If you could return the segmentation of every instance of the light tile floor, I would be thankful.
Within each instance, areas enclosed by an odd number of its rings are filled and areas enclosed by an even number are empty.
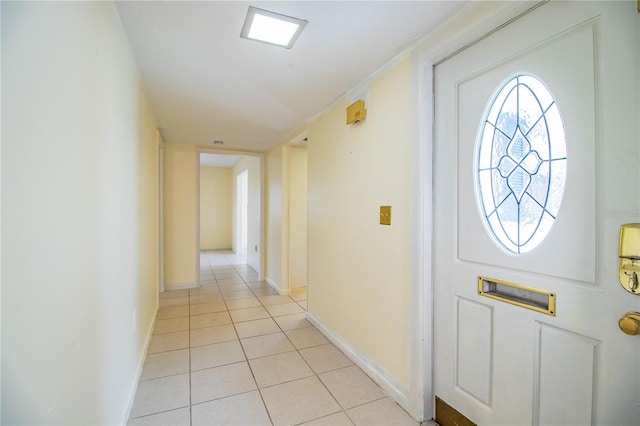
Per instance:
[[[229,252],[202,252],[201,257],[201,288],[163,292],[160,297],[160,307],[128,424],[137,425],[418,425],[403,409],[387,397],[379,387],[305,319],[307,289],[296,290],[289,296],[281,296],[264,282],[258,282],[258,275],[247,266],[244,259]]]

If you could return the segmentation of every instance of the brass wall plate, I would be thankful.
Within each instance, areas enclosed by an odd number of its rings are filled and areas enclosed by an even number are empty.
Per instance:
[[[359,100],[348,106],[346,111],[347,113],[347,117],[346,124],[351,124],[356,123],[366,118],[366,112],[365,103],[363,100]]]
[[[380,206],[380,224],[383,225],[391,225],[391,206]]]

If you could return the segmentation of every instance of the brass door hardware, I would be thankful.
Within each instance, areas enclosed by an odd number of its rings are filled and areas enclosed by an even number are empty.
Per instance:
[[[621,285],[629,292],[633,294],[640,294],[640,224],[626,224],[621,226],[620,232],[619,253],[619,280]]]
[[[625,333],[629,335],[636,335],[640,334],[640,313],[636,312],[627,312],[619,321],[619,326],[621,330]]]
[[[500,280],[478,276],[478,294],[487,297],[528,309],[554,316],[556,315],[556,295],[550,291],[533,288]]]

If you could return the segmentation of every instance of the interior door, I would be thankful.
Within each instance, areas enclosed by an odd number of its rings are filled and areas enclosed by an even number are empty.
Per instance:
[[[640,425],[640,337],[621,333],[617,320],[626,312],[640,310],[640,298],[625,291],[618,282],[618,245],[620,224],[640,221],[639,92],[639,20],[636,2],[546,2],[435,67],[434,234],[434,393],[477,424]],[[500,91],[514,76],[535,76],[551,94],[558,113],[543,119],[528,117],[532,123],[562,121],[564,147],[564,173],[528,137],[518,133],[521,123],[509,131],[503,130],[505,151],[495,167],[491,178],[483,180],[479,159],[482,155],[477,143],[491,114],[491,100],[507,104]],[[525,205],[545,164],[554,164],[554,173],[546,173],[547,193],[556,193],[555,212],[545,204],[548,198],[537,198],[541,213],[533,219],[550,216],[546,232],[526,234],[527,241],[537,240],[537,247],[508,247],[500,240],[511,232],[506,203],[515,205],[516,221],[523,221]],[[509,300],[503,301],[479,294],[478,277],[490,278],[485,290],[492,290],[490,282],[498,283],[498,293]],[[497,187],[507,195],[495,201],[496,193],[488,195],[497,205],[485,212],[483,189]],[[534,307],[555,299],[555,307],[546,305],[547,313],[522,307],[521,301]],[[528,232],[525,224],[519,222],[516,241]],[[548,98],[539,101],[544,112],[552,110]],[[520,285],[514,289],[505,283]]]

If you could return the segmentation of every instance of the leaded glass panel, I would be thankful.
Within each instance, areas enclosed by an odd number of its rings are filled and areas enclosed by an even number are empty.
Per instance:
[[[564,191],[566,172],[567,154],[564,127],[555,99],[545,84],[535,76],[528,74],[519,74],[503,83],[488,104],[478,135],[475,161],[477,198],[484,221],[490,234],[500,247],[514,254],[524,254],[536,248],[548,234],[557,216]]]

